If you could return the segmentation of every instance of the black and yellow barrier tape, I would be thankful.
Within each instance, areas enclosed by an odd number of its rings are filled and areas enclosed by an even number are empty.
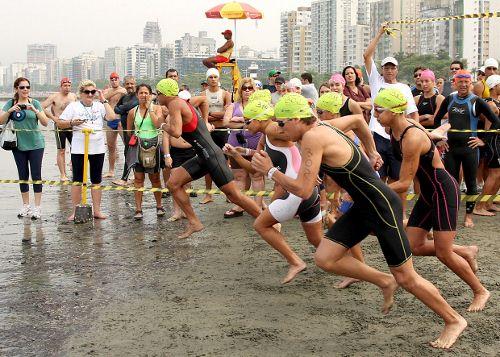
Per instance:
[[[82,182],[47,180],[27,180],[5,179],[0,179],[0,184],[41,184],[49,186],[83,186]],[[137,191],[144,192],[169,192],[169,190],[165,188],[150,188],[142,187],[140,188],[124,186],[94,185],[86,184],[93,189],[96,189],[104,191],[118,191],[133,192]],[[489,201],[496,202],[500,202],[500,195],[462,195],[460,200],[470,202],[484,202]],[[274,195],[274,191],[258,191],[248,190],[246,191],[242,191],[246,196],[266,197]],[[217,189],[205,190],[207,189],[187,189],[185,193],[208,194],[213,194],[217,195],[224,193]],[[418,198],[418,195],[414,194],[407,194],[407,200],[409,201]],[[327,196],[330,199],[334,198],[335,193],[328,193]]]

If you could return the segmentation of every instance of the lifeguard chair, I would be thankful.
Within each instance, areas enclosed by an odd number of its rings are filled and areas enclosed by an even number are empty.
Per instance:
[[[222,77],[224,67],[225,68],[229,68],[232,80],[232,101],[239,101],[239,93],[238,89],[241,83],[241,74],[237,63],[235,59],[230,59],[229,62],[220,63],[216,63],[215,66],[219,73],[221,79]]]

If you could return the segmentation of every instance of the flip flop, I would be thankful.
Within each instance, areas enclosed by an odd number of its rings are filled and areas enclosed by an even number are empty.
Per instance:
[[[143,212],[141,211],[136,211],[135,215],[132,217],[136,220],[142,220],[143,218]]]
[[[243,216],[243,211],[239,211],[232,209],[230,209],[224,213],[224,218],[229,219],[237,217],[239,217]]]

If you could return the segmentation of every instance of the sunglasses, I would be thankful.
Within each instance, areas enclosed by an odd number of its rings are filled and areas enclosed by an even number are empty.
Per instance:
[[[415,73],[413,77],[416,78],[421,76],[421,74],[417,73]]]
[[[498,69],[494,67],[486,67],[486,70],[490,70],[494,71]]]
[[[92,94],[90,95],[96,95],[94,94],[98,91],[96,90],[84,90],[81,92],[88,95]]]
[[[246,126],[250,125],[253,120],[254,119],[246,119],[245,118],[244,123]]]
[[[250,86],[242,86],[241,90],[244,91],[249,91],[254,90],[254,88]]]
[[[316,111],[318,115],[322,115],[324,112],[324,111],[320,109],[316,109]]]
[[[26,89],[30,89],[30,85],[26,86],[19,86],[18,89],[22,90]]]
[[[216,76],[209,76],[208,79],[217,79],[220,77]]]
[[[279,127],[284,127],[286,123],[285,121],[281,120],[276,120],[276,124],[277,123]]]
[[[450,67],[450,70],[453,71],[460,70],[460,67]]]

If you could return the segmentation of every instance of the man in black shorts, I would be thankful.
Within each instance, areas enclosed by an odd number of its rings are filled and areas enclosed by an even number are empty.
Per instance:
[[[201,231],[204,227],[194,212],[187,195],[183,188],[184,185],[208,174],[230,201],[242,208],[255,218],[259,215],[260,209],[254,201],[240,192],[235,182],[222,150],[214,142],[207,127],[208,121],[208,105],[206,101],[200,107],[203,116],[200,116],[189,102],[177,97],[179,90],[178,83],[172,79],[162,79],[156,86],[158,93],[158,104],[167,106],[169,114],[165,121],[160,128],[164,130],[170,135],[177,138],[181,137],[192,146],[196,153],[195,157],[187,161],[180,167],[173,171],[167,183],[168,189],[172,192],[172,196],[188,219],[188,226],[186,230],[179,238],[186,238],[195,232]]]

